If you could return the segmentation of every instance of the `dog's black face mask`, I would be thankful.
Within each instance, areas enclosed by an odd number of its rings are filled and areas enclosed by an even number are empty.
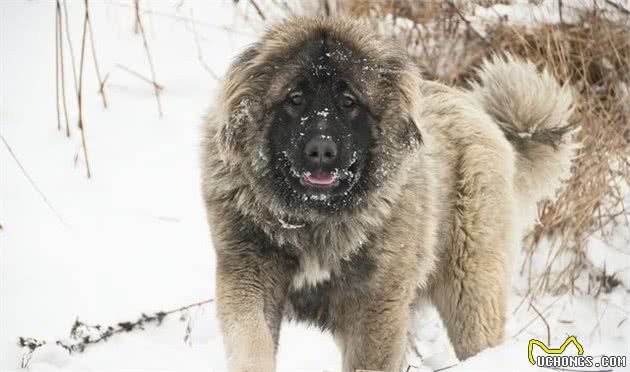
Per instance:
[[[287,89],[284,99],[275,103],[267,141],[272,158],[274,192],[286,200],[290,206],[300,208],[312,208],[333,212],[356,202],[365,195],[367,184],[367,172],[376,119],[371,115],[368,107],[361,99],[361,92],[355,91],[350,77],[337,72],[334,64],[328,56],[330,53],[320,49],[314,53],[311,62]]]

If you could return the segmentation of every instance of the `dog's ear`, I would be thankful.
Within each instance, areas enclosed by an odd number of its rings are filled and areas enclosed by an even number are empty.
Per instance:
[[[401,134],[401,142],[405,148],[409,149],[413,151],[421,147],[423,143],[423,137],[420,129],[415,120],[410,116],[405,116],[403,119]]]
[[[219,144],[228,152],[238,152],[245,142],[243,137],[248,132],[245,127],[254,124],[259,108],[259,93],[256,88],[257,78],[263,73],[254,61],[259,55],[260,43],[255,43],[238,55],[229,68],[224,81],[222,95],[220,100],[221,118],[221,126],[218,132]]]
[[[219,142],[222,147],[229,152],[238,153],[243,151],[244,142],[247,131],[246,127],[254,125],[255,119],[254,120],[256,110],[255,103],[251,100],[245,97],[244,97],[238,102],[234,102],[229,109],[225,117],[219,132]]]

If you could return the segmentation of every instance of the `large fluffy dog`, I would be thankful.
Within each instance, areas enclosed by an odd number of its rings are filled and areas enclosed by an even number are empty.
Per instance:
[[[421,73],[401,49],[379,37],[365,25],[348,19],[294,18],[273,27],[261,40],[240,54],[228,72],[221,95],[205,123],[202,161],[204,194],[217,260],[217,305],[231,371],[273,371],[280,326],[284,318],[308,321],[332,332],[342,351],[344,372],[359,369],[396,371],[403,367],[406,342],[414,309],[426,298],[438,307],[458,357],[465,358],[501,341],[506,313],[506,300],[510,279],[510,256],[522,237],[524,215],[531,220],[538,200],[551,195],[569,169],[573,149],[567,122],[571,109],[571,94],[546,72],[538,73],[532,64],[505,57],[486,61],[468,92],[421,80]]]

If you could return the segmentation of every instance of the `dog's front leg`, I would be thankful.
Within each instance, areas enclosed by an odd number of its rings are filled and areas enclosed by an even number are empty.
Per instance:
[[[354,372],[358,370],[371,370],[376,371],[399,372],[405,367],[405,354],[408,328],[410,323],[410,316],[409,295],[399,288],[393,289],[382,291],[372,296],[364,302],[352,305],[353,310],[348,312],[341,327],[336,331],[335,336],[340,345],[343,358],[343,372]]]
[[[227,354],[229,371],[234,372],[272,372],[274,368],[278,337],[282,317],[283,301],[283,282],[276,267],[275,273],[271,269],[274,265],[267,262],[268,258],[253,254],[249,255],[246,250],[239,249],[239,254],[231,254],[225,251],[219,251],[217,255],[217,309]]]

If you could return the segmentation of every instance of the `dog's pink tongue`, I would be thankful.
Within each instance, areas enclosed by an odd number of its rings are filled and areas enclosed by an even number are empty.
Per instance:
[[[325,186],[334,184],[336,181],[336,177],[333,175],[329,173],[321,172],[317,172],[319,173],[304,175],[305,180],[310,184],[319,185]]]

